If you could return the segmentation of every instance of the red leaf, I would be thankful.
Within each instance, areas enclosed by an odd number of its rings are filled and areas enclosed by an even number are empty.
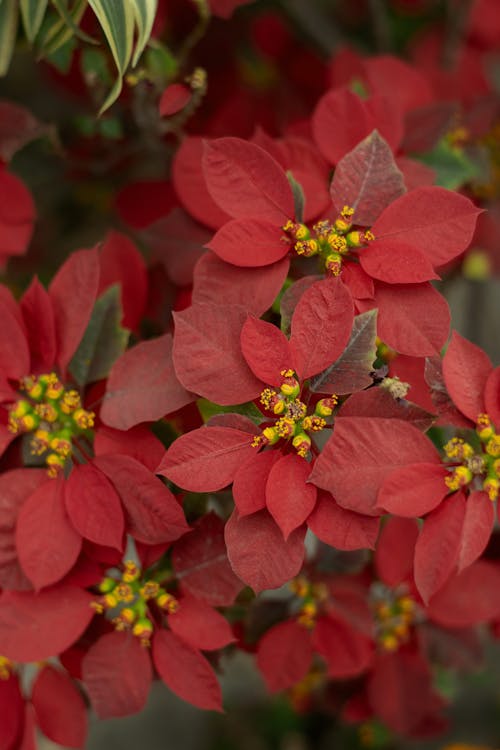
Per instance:
[[[202,256],[195,267],[193,284],[192,303],[211,303],[224,305],[231,304],[239,304],[248,311],[259,317],[270,308],[282,288],[288,272],[289,264],[288,259],[284,259],[264,268],[238,268],[219,259],[215,254],[208,252]]]
[[[211,512],[197,520],[193,526],[193,531],[174,544],[172,552],[172,563],[177,577],[180,581],[183,589],[214,606],[231,606],[242,587],[241,581],[235,576],[228,561],[224,536],[224,525],[221,519]]]
[[[234,218],[255,217],[281,225],[294,216],[294,206],[293,195],[285,172],[272,156],[255,144],[236,138],[222,138],[205,143],[205,151],[203,159],[203,168],[209,192],[217,204]]]
[[[360,252],[360,264],[364,271],[372,277],[390,284],[401,284],[425,282],[440,277],[433,271],[433,266],[429,259],[419,250],[406,243],[403,239],[390,237],[379,241],[375,240]]]
[[[0,704],[3,708],[2,715],[2,720],[0,723],[0,746],[6,750],[18,749],[18,743],[22,736],[24,716],[24,699],[21,693],[17,675],[12,674],[6,679],[0,680]]]
[[[29,142],[45,134],[48,128],[41,123],[34,117],[30,111],[21,106],[10,101],[2,100],[0,103],[0,157],[5,162],[9,162],[17,151],[24,147]]]
[[[265,589],[278,588],[297,575],[301,568],[304,557],[304,546],[303,541],[305,529],[299,528],[292,532],[287,541],[284,540],[281,531],[267,511],[264,510],[241,519],[235,510],[226,525],[225,534],[228,558],[235,573],[257,593]]]
[[[242,352],[253,374],[267,385],[280,386],[283,380],[283,376],[279,374],[284,370],[293,369],[292,354],[288,340],[278,327],[248,315],[241,332],[241,346]]]
[[[163,630],[156,633],[153,642],[153,660],[156,668],[162,680],[175,694],[199,708],[211,710],[222,711],[222,698],[219,684],[211,667],[203,655],[197,650],[185,643],[172,632]]]
[[[376,387],[354,394],[344,402],[339,412],[340,416],[370,417],[402,420],[411,424],[423,432],[427,431],[435,421],[434,415],[405,399],[395,399],[384,387]]]
[[[96,456],[112,454],[125,454],[139,461],[154,473],[165,452],[164,446],[146,425],[138,425],[126,431],[101,426],[96,432],[94,440],[94,451]]]
[[[431,356],[439,352],[445,342],[449,332],[450,316],[448,305],[445,299],[429,284],[410,284],[402,286],[393,286],[378,282],[376,286],[375,299],[369,306],[378,308],[378,334],[383,341],[400,353],[416,357]]]
[[[380,519],[350,511],[340,507],[329,493],[319,491],[318,496],[318,502],[308,519],[307,524],[311,531],[323,542],[337,549],[348,551],[362,549],[375,549],[375,544],[378,534]]]
[[[39,672],[33,684],[32,693],[32,702],[35,710],[37,723],[44,735],[54,742],[72,748],[80,748],[85,744],[87,733],[87,711],[85,703],[81,694],[67,673],[46,664]]]
[[[25,329],[23,324],[19,317],[11,311],[5,302],[0,297],[0,316],[2,323],[0,327],[0,370],[4,378],[8,378],[14,380],[19,380],[30,372],[30,353]]]
[[[376,129],[340,160],[336,167],[333,179],[330,186],[330,194],[336,212],[340,213],[345,204],[354,209],[354,223],[365,227],[371,225],[387,206],[406,191],[402,175],[395,162],[392,150]]]
[[[31,662],[40,661],[59,654],[70,646],[80,637],[93,616],[94,610],[90,607],[93,596],[78,588],[67,585],[60,585],[37,593],[31,592],[4,592],[0,597],[0,648],[2,655],[19,662]]]
[[[95,463],[111,481],[119,495],[125,508],[126,522],[126,530],[136,539],[147,544],[157,544],[174,541],[189,530],[182,509],[170,490],[143,465],[131,457],[107,455],[96,458]]]
[[[456,257],[468,247],[474,233],[477,217],[482,212],[469,199],[455,192],[439,187],[420,187],[399,198],[388,206],[373,226],[372,230],[377,240],[387,238],[399,238],[403,242],[421,251],[430,261],[435,266],[443,265]]]
[[[166,334],[158,338],[140,343],[123,354],[114,364],[108,378],[106,392],[100,414],[104,423],[117,429],[126,430],[143,421],[155,421],[172,412],[176,411],[192,401],[194,397],[185,390],[178,380],[174,370],[172,358],[172,335]]]
[[[219,490],[232,483],[235,475],[241,464],[256,452],[249,434],[240,430],[223,427],[202,427],[180,436],[168,449],[156,472],[166,477],[179,486],[192,492],[210,492]]]
[[[495,513],[494,506],[485,492],[479,491],[473,491],[467,498],[458,562],[458,572],[462,571],[478,559],[485,549],[489,541],[495,521]]]
[[[241,353],[240,336],[247,314],[244,308],[237,305],[198,304],[175,315],[175,332],[173,352],[175,369],[180,380],[187,389],[221,405],[229,405],[246,402],[255,398],[262,389],[262,383],[253,375]]]
[[[141,646],[138,639],[129,633],[111,632],[101,637],[96,643],[92,645],[84,657],[82,662],[83,680],[94,710],[101,719],[125,716],[138,712],[146,705],[153,674],[148,650]]]
[[[209,0],[209,5],[213,14],[221,18],[228,19],[238,7],[247,3],[250,0]]]
[[[425,603],[443,586],[456,569],[459,554],[466,509],[466,501],[462,492],[458,492],[445,499],[441,504],[425,521],[415,547],[415,581],[417,588]]]
[[[418,518],[435,509],[449,492],[444,479],[450,474],[442,464],[435,463],[416,463],[401,467],[390,474],[384,481],[379,491],[377,505],[382,509],[397,516],[412,518]]]
[[[179,607],[178,611],[167,616],[168,625],[173,632],[186,643],[194,648],[204,650],[214,650],[222,648],[235,640],[232,630],[227,620],[213,608],[204,602],[192,596],[183,596],[179,601]]]
[[[359,417],[337,417],[333,435],[316,461],[309,480],[318,486],[331,492],[342,507],[371,515],[377,515],[376,503],[378,491],[384,480],[392,471],[419,458],[424,462],[434,462],[438,454],[431,441],[411,425],[396,419],[379,419]]]
[[[213,251],[221,259],[236,266],[251,268],[270,265],[282,259],[289,251],[289,245],[283,240],[284,235],[280,224],[263,219],[251,217],[243,217],[228,222],[220,228],[211,240],[205,246]]]
[[[147,301],[148,283],[147,268],[142,256],[133,242],[125,235],[115,231],[110,231],[99,249],[100,273],[98,292],[99,294],[115,283],[119,283],[121,290],[121,302],[123,310],[122,324],[126,328],[137,331],[145,310]]]
[[[495,425],[500,425],[500,367],[496,367],[489,375],[485,385],[484,394],[484,398],[487,412]]]
[[[56,357],[56,346],[55,327],[53,311],[49,295],[35,276],[30,286],[21,298],[20,306],[26,329],[28,345],[31,357],[31,373],[43,373],[53,368]]]
[[[322,278],[321,276],[305,276],[295,282],[284,291],[280,304],[281,322],[281,328],[287,336],[290,334],[291,320],[295,309],[303,293],[313,284]]]
[[[64,371],[81,340],[88,324],[97,294],[99,278],[99,266],[97,250],[79,250],[70,256],[61,267],[53,279],[49,287],[49,293],[54,312],[59,367]]]
[[[371,639],[355,630],[341,619],[330,615],[319,619],[314,630],[312,638],[314,648],[326,661],[328,668],[329,677],[346,679],[357,676],[369,668],[373,659],[373,647]]]
[[[57,479],[48,480],[36,489],[27,499],[18,515],[16,533],[16,544],[19,560],[23,570],[35,587],[39,589],[61,580],[76,562],[81,549],[82,539],[79,533],[72,527],[66,512],[64,502],[65,481],[62,476]]]
[[[266,632],[259,642],[256,654],[256,663],[266,683],[267,689],[273,693],[290,688],[305,677],[309,670],[311,664],[313,653],[310,634],[307,629],[300,625],[294,620],[286,620],[275,625]]]
[[[185,210],[196,220],[213,229],[217,229],[231,217],[217,205],[208,191],[202,169],[203,139],[199,137],[186,137],[176,152],[172,166],[172,178],[176,193]]]
[[[381,94],[390,95],[396,90],[398,91],[398,105],[406,112],[410,111],[417,107],[423,106],[432,103],[434,98],[430,83],[425,76],[408,63],[391,55],[379,55],[364,60],[364,71],[371,91]]]
[[[453,330],[450,342],[442,362],[443,374],[445,385],[455,405],[472,421],[476,422],[478,414],[484,412],[485,408],[483,395],[488,377],[492,371],[492,365],[488,356],[481,348],[462,337],[457,332]]]
[[[304,523],[316,504],[316,488],[311,484],[306,484],[311,468],[305,459],[293,454],[289,454],[280,458],[271,468],[266,486],[266,500],[267,508],[282,531],[286,541],[292,532]]]
[[[303,293],[295,309],[292,320],[290,346],[293,353],[297,372],[301,378],[305,379],[320,372],[333,363],[343,351],[349,340],[354,318],[353,305],[350,293],[338,277],[316,282]]]
[[[233,485],[233,497],[240,517],[252,514],[266,507],[266,486],[270,470],[281,457],[281,452],[274,450],[269,450],[254,455],[247,459],[238,469],[235,475]]]
[[[123,546],[124,519],[120,500],[113,486],[102,472],[89,463],[74,467],[65,485],[64,499],[67,512],[73,527],[85,538],[97,544],[116,548],[121,551]]]
[[[36,214],[34,203],[30,193],[22,181],[14,175],[9,173],[5,168],[0,168],[0,239],[1,255],[5,257],[24,254],[31,240]]]
[[[377,573],[382,582],[391,587],[395,587],[404,582],[412,581],[413,575],[413,566],[415,546],[419,533],[418,524],[413,520],[395,517],[388,519],[382,528],[375,553],[375,564]]]
[[[500,571],[497,565],[480,559],[449,580],[441,590],[431,599],[427,611],[429,617],[437,623],[446,627],[469,627],[493,620],[497,620],[500,616],[500,604],[498,596],[500,585]]]
[[[166,117],[175,114],[184,108],[191,99],[191,91],[187,86],[177,83],[169,85],[163,92],[160,98],[159,105],[159,113],[161,117]]]

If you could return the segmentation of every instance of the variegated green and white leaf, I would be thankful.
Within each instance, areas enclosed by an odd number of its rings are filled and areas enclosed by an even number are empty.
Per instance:
[[[47,10],[48,0],[20,0],[21,15],[26,36],[29,42],[32,43],[37,35]]]
[[[140,57],[146,46],[150,37],[157,9],[157,0],[126,0],[132,7],[135,19],[137,30],[137,39],[132,61],[132,66],[135,67],[139,61]]]
[[[73,35],[84,41],[93,44],[98,44],[98,41],[80,29],[79,24],[83,16],[87,6],[87,0],[77,0],[70,10],[65,0],[51,0],[54,7],[60,16],[60,20],[51,26],[43,42],[42,49],[42,53],[48,55],[52,54],[72,38]]]
[[[0,0],[0,76],[5,75],[9,68],[15,44],[17,33],[19,9],[18,0]]]

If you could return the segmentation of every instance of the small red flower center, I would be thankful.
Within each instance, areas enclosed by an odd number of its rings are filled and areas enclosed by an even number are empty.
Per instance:
[[[486,492],[492,502],[497,499],[500,491],[500,437],[487,414],[479,414],[477,419],[476,432],[476,446],[458,437],[452,438],[444,447],[445,457],[455,464],[450,473],[444,480],[447,487],[452,491],[456,491],[462,487],[470,485]]]

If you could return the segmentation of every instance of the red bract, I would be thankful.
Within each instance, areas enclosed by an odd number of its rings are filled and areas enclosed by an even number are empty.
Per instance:
[[[10,257],[24,254],[31,239],[36,215],[33,199],[24,184],[15,176],[2,167],[0,171],[0,204],[1,208],[0,215],[0,269],[4,266]]]

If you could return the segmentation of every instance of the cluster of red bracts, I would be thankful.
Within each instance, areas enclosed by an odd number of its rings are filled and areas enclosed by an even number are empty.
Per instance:
[[[469,197],[431,185],[435,176],[417,160],[416,131],[428,122],[424,150],[449,124],[428,79],[416,69],[388,57],[362,61],[346,56],[343,69],[355,69],[369,94],[362,100],[340,81],[322,96],[307,123],[297,123],[279,140],[258,129],[252,139],[186,137],[176,155],[172,173],[178,204],[170,215],[163,263],[176,287],[193,287],[190,299],[156,338],[141,338],[150,282],[146,265],[131,239],[112,232],[98,248],[73,253],[46,289],[36,279],[17,302],[6,287],[0,288],[0,588],[0,703],[8,708],[0,722],[0,745],[7,750],[32,749],[36,728],[61,745],[80,748],[85,741],[88,704],[102,717],[121,716],[141,710],[155,675],[182,698],[201,708],[223,710],[216,655],[222,648],[250,650],[270,692],[287,690],[298,708],[325,704],[326,687],[338,712],[348,721],[382,720],[392,731],[420,738],[441,731],[443,700],[433,685],[431,663],[459,668],[481,661],[477,627],[500,619],[500,566],[483,556],[492,532],[500,482],[500,374],[482,350],[451,331],[447,303],[430,282],[469,247],[481,209]],[[34,212],[21,184],[5,170],[0,175],[0,190],[16,198],[16,213],[5,204],[0,219],[1,257],[25,251]],[[279,619],[258,618],[263,602],[252,593],[281,588]],[[373,550],[347,571],[328,560],[330,551]],[[394,97],[390,84],[395,76],[406,84]]]

